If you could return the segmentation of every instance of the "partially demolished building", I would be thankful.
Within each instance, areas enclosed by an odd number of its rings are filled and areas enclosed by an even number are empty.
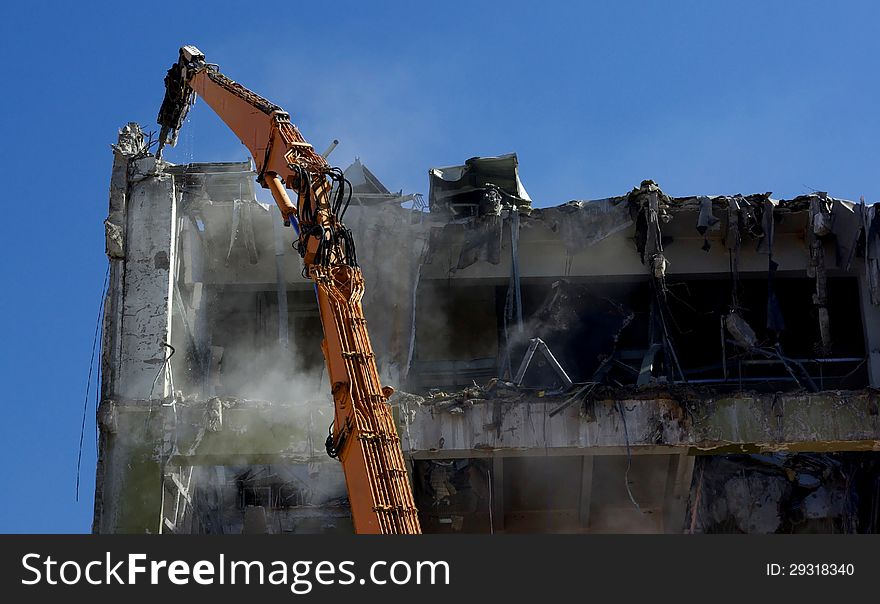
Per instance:
[[[354,193],[345,221],[353,231],[368,287],[364,305],[383,380],[398,390],[392,401],[425,532],[874,532],[880,530],[880,217],[878,206],[840,200],[820,192],[780,201],[768,194],[671,198],[650,180],[619,197],[535,208],[518,176],[514,154],[431,170],[429,198],[390,191],[358,160],[345,171]],[[129,124],[115,146],[106,232],[110,272],[103,331],[100,448],[94,526],[96,532],[207,533],[352,531],[341,468],[323,450],[333,411],[321,355],[321,328],[312,290],[275,208],[257,201],[250,163],[172,165],[153,158],[137,124]]]

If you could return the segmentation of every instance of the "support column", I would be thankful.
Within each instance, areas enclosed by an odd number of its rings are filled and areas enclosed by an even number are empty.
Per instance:
[[[177,225],[175,184],[173,176],[161,172],[152,156],[141,157],[144,147],[136,145],[123,146],[123,134],[131,138],[133,129],[130,124],[120,135],[111,182],[111,204],[107,228],[111,275],[104,321],[102,397],[98,412],[100,435],[94,531],[104,533],[156,533],[162,521],[162,475],[160,458],[165,410],[161,400],[172,395],[170,366],[166,361],[169,351],[163,344],[170,341]],[[126,401],[127,412],[119,415],[115,401]]]
[[[859,291],[866,352],[868,357],[867,368],[870,387],[880,388],[880,306],[876,306],[871,303],[871,298],[863,263],[859,263],[854,270],[859,276]]]
[[[685,453],[669,456],[669,465],[663,505],[663,532],[668,533],[678,534],[684,532],[687,508],[687,501],[692,481],[695,458]]]

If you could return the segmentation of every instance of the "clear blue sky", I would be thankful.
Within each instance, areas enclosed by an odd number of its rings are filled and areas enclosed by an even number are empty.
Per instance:
[[[879,200],[877,35],[880,11],[873,2],[548,2],[345,2],[314,3],[120,2],[109,3],[6,2],[0,19],[2,158],[5,179],[2,226],[2,402],[0,452],[6,461],[0,505],[0,532],[80,532],[90,530],[95,466],[94,407],[88,409],[80,502],[74,502],[75,466],[90,349],[105,268],[103,229],[112,156],[109,148],[119,127],[132,120],[152,129],[163,92],[163,75],[184,42],[196,44],[229,75],[287,109],[307,137],[320,149],[335,137],[342,141],[333,159],[343,166],[357,155],[391,188],[426,193],[428,167],[455,164],[471,156],[518,152],[523,183],[539,206],[623,193],[650,177],[671,194],[772,192],[789,197],[817,188],[848,199]],[[169,159],[174,162],[243,160],[247,153],[205,106],[199,103]]]

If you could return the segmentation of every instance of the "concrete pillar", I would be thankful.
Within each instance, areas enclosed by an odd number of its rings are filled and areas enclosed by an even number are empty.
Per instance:
[[[867,367],[870,386],[876,388],[880,387],[880,306],[876,306],[871,303],[870,294],[863,264],[859,263],[854,269],[859,276],[859,287],[863,328],[868,362]]]
[[[116,397],[129,400],[144,400],[170,396],[170,373],[165,362],[169,351],[162,343],[170,342],[171,318],[171,307],[176,245],[176,221],[175,185],[173,176],[156,173],[153,157],[134,161],[127,215],[126,268],[123,301],[123,322],[120,371],[114,393]]]
[[[133,533],[158,532],[161,520],[162,475],[160,457],[165,409],[159,400],[171,395],[171,374],[166,358],[169,351],[162,343],[170,341],[177,224],[175,183],[173,176],[160,172],[153,157],[143,155],[142,137],[139,144],[131,144],[133,128],[130,124],[120,135],[120,144],[116,146],[111,186],[110,211],[107,222],[108,254],[111,266],[104,321],[102,398],[98,412],[100,435],[93,532]]]
[[[664,532],[673,534],[685,532],[688,499],[693,479],[693,472],[696,458],[685,453],[669,455],[669,465],[663,502],[663,522]]]

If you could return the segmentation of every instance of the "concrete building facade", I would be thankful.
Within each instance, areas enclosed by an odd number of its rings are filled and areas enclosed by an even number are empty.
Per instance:
[[[880,214],[873,205],[843,201],[819,192],[785,201],[762,194],[671,198],[650,180],[619,197],[535,208],[519,178],[514,154],[429,171],[429,197],[390,191],[358,160],[344,172],[354,188],[345,223],[352,229],[367,284],[364,306],[383,381],[399,390],[392,402],[425,532],[877,532],[880,499]],[[115,146],[106,232],[110,274],[103,327],[99,462],[94,525],[95,532],[165,533],[322,532],[352,531],[340,466],[323,451],[333,412],[320,349],[321,329],[313,292],[275,207],[258,202],[250,163],[172,165],[153,158],[136,123],[127,125]]]

